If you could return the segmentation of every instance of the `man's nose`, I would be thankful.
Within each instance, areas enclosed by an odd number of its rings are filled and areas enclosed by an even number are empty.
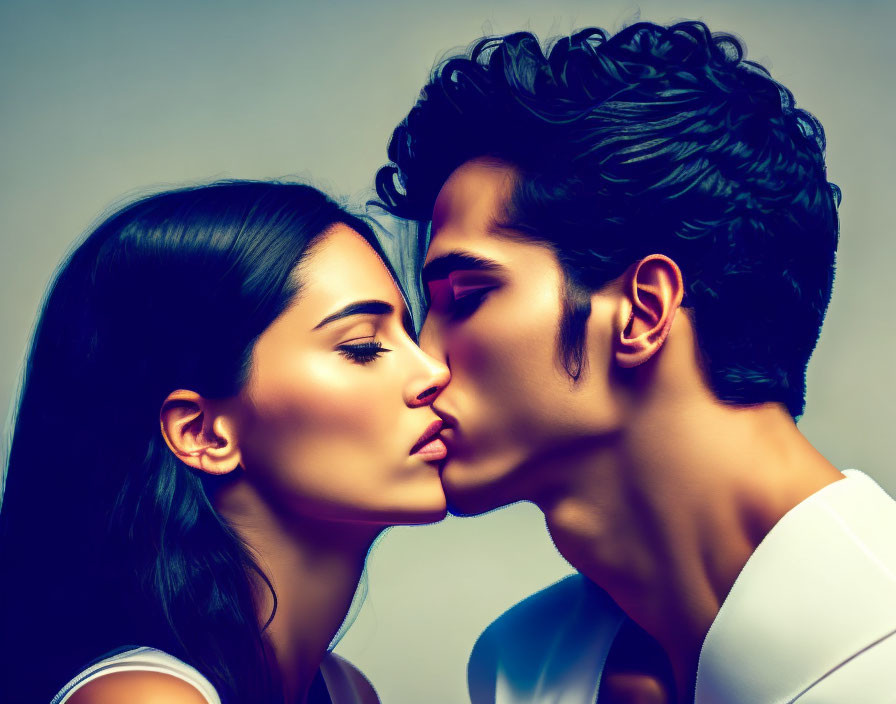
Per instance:
[[[439,326],[432,316],[428,316],[425,320],[420,333],[419,340],[419,344],[421,348],[426,354],[435,359],[447,364],[447,356],[445,352],[443,341],[439,330]]]

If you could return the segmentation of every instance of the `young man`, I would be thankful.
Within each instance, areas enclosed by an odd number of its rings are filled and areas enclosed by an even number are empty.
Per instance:
[[[450,365],[452,380],[434,407],[446,421],[443,484],[455,510],[471,515],[524,499],[539,505],[558,549],[580,573],[512,608],[481,636],[469,664],[473,702],[562,702],[891,702],[896,688],[896,502],[858,471],[839,472],[804,439],[794,421],[803,412],[806,366],[819,334],[832,286],[839,193],[826,179],[823,130],[761,66],[745,61],[738,41],[691,22],[666,28],[642,22],[610,37],[598,29],[557,41],[546,55],[530,33],[483,40],[467,54],[440,64],[390,144],[390,164],[378,174],[378,194],[393,215],[432,224],[423,277],[431,301],[421,343]]]

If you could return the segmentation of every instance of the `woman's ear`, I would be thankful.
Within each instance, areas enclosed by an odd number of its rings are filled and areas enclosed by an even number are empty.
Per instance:
[[[615,359],[619,366],[629,368],[643,364],[661,348],[670,330],[676,313],[683,299],[684,285],[680,270],[676,263],[664,255],[652,254],[639,261],[626,273],[623,285],[623,299],[618,322],[620,331],[615,350]]]
[[[167,444],[176,457],[189,466],[212,475],[223,475],[235,470],[239,465],[241,457],[236,440],[234,424],[230,418],[219,412],[218,405],[193,391],[177,390],[168,395],[161,406],[160,421],[162,434]]]

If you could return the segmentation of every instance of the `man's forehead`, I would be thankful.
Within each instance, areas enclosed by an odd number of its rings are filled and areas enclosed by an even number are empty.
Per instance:
[[[507,226],[492,222],[483,229],[444,227],[432,236],[423,266],[424,280],[432,280],[437,276],[444,276],[454,270],[469,269],[498,273],[525,268],[534,260],[541,260],[546,253],[552,260],[556,256],[549,247]]]
[[[462,254],[468,257],[501,261],[513,257],[515,249],[528,243],[520,235],[492,220],[488,220],[477,224],[469,223],[470,227],[454,227],[451,222],[437,230],[433,227],[424,265],[448,254]]]
[[[443,185],[435,201],[432,217],[432,237],[447,229],[486,232],[496,222],[503,219],[506,213],[508,200],[512,191],[516,171],[510,166],[491,159],[480,158],[465,162],[452,173]]]

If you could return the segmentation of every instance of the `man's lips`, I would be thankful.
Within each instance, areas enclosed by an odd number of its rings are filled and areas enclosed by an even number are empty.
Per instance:
[[[412,448],[409,454],[427,460],[435,460],[444,459],[447,454],[447,449],[444,443],[438,436],[443,424],[442,419],[437,419],[430,424]]]

